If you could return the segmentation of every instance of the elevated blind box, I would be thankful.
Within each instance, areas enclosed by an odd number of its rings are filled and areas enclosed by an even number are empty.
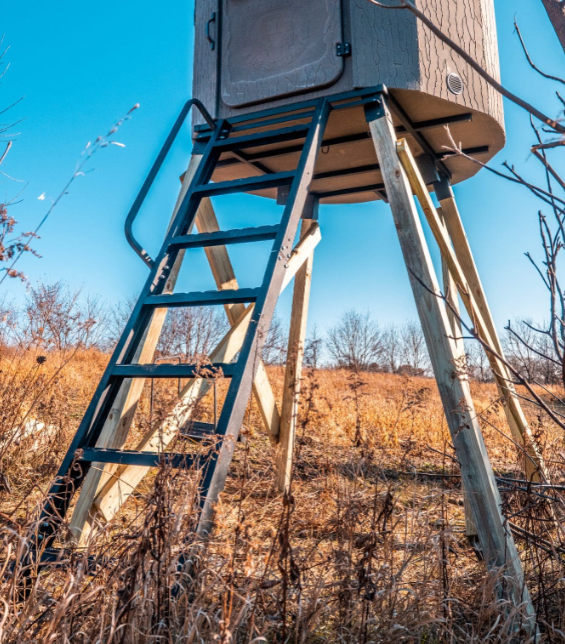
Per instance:
[[[466,153],[486,163],[504,146],[502,98],[470,67],[458,64],[450,48],[434,36],[408,11],[384,9],[366,0],[195,0],[195,42],[193,96],[201,100],[214,118],[234,120],[263,118],[265,111],[279,110],[323,97],[334,97],[338,102],[343,95],[384,86],[398,106],[394,124],[406,137],[427,181],[434,181],[434,173],[424,172],[440,158],[454,184],[473,176],[481,166],[453,153],[444,159],[453,137]],[[354,109],[333,113],[329,119],[324,150],[317,162],[316,177],[310,189],[320,197],[322,203],[362,202],[381,198],[375,187],[382,183],[361,105]],[[413,0],[418,8],[433,19],[442,31],[472,55],[490,75],[497,78],[499,71],[493,0]],[[300,141],[285,146],[275,155],[276,144],[248,150],[248,157],[225,152],[213,180],[222,181],[245,177],[253,166],[257,172],[282,172],[297,161]],[[276,198],[276,189],[262,191],[260,195]],[[194,125],[205,126],[201,118],[197,117]]]

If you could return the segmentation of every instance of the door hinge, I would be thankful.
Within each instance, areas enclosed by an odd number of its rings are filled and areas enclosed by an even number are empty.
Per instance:
[[[336,52],[337,56],[343,57],[350,56],[351,54],[351,43],[347,42],[341,42],[336,44]]]

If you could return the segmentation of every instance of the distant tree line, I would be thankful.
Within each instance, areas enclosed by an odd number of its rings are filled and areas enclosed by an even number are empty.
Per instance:
[[[25,302],[19,307],[0,303],[0,342],[6,346],[20,344],[63,352],[78,348],[96,348],[105,352],[111,351],[127,321],[136,300],[122,301],[118,306],[110,306],[95,298],[82,296],[61,283],[50,285],[39,284],[28,288]],[[418,322],[408,320],[405,324],[381,326],[370,313],[347,310],[336,323],[323,332],[315,325],[307,338],[305,349],[305,364],[312,368],[328,368],[418,376],[431,376],[431,366],[422,330]],[[191,307],[184,309],[172,309],[167,316],[158,349],[158,357],[172,357],[187,363],[209,355],[229,329],[222,307]],[[507,360],[530,382],[549,384],[561,382],[562,366],[550,358],[551,337],[538,331],[544,326],[527,319],[509,323],[502,338]],[[275,317],[264,346],[263,358],[267,365],[283,366],[286,361],[287,329],[279,317]],[[475,340],[466,341],[467,368],[470,377],[481,382],[492,382],[489,364],[483,349]]]

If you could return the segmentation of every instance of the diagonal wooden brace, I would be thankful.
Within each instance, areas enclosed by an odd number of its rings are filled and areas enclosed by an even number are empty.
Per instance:
[[[524,468],[529,480],[539,481],[543,479],[548,481],[547,470],[535,442],[522,409],[517,398],[511,375],[505,364],[502,349],[489,311],[483,295],[483,308],[476,301],[476,291],[471,288],[451,242],[447,228],[440,218],[405,140],[397,142],[398,153],[413,189],[418,199],[452,277],[467,311],[480,337],[495,352],[486,352],[502,399],[509,424],[515,440],[523,450],[524,458]],[[444,218],[451,217],[442,204],[442,213]]]
[[[459,296],[457,286],[449,270],[447,263],[442,256],[442,273],[444,294],[449,305],[447,308],[447,316],[452,330],[455,349],[458,363],[462,371],[466,368],[466,354],[460,316]],[[478,535],[467,492],[465,490],[464,485],[462,485],[462,489],[464,505],[465,527],[465,534],[474,546],[478,538]],[[437,211],[441,222],[445,225],[442,209],[438,207]]]
[[[302,266],[296,276],[295,280],[289,333],[288,348],[285,372],[281,410],[280,433],[280,443],[276,458],[275,475],[278,491],[289,493],[291,484],[294,448],[301,383],[302,368],[306,335],[311,281],[314,255],[312,253]],[[310,229],[319,225],[313,220],[305,218],[302,222],[302,233],[307,234]]]
[[[178,431],[190,418],[195,402],[205,394],[211,385],[209,380],[201,379],[190,379],[181,392],[180,401],[162,426],[148,432],[135,449],[141,451],[163,451],[175,437]],[[104,485],[100,487],[92,504],[92,512],[107,522],[113,517],[147,473],[148,467],[124,466],[115,469],[111,478],[107,478]],[[251,318],[254,304],[247,307],[243,306],[243,311],[228,333],[208,358],[212,362],[230,362],[239,352]],[[321,239],[319,226],[315,224],[309,228],[295,248],[289,261],[281,291],[285,289],[301,267],[312,255],[314,249]],[[270,433],[271,442],[276,442],[278,434]],[[262,386],[255,377],[255,387]]]

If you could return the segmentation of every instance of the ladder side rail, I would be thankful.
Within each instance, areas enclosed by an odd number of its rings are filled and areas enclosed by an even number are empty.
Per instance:
[[[41,517],[42,525],[42,533],[53,535],[56,528],[52,524],[53,520],[58,521],[64,517],[74,491],[83,479],[90,467],[90,463],[81,463],[81,467],[71,470],[76,451],[85,446],[94,447],[102,428],[104,419],[109,411],[116,396],[123,378],[117,378],[112,373],[116,364],[120,363],[124,364],[133,359],[138,344],[151,319],[152,307],[145,306],[145,299],[151,294],[160,293],[164,288],[180,249],[169,249],[171,240],[188,230],[196,214],[200,198],[193,195],[195,187],[210,180],[219,154],[214,148],[218,139],[226,134],[223,122],[219,122],[207,146],[190,188],[186,195],[173,223],[169,228],[161,250],[148,277],[139,297],[80,425],[59,469],[57,476],[48,494]]]
[[[105,421],[96,444],[97,447],[117,448],[122,447],[129,433],[145,383],[143,379],[127,379],[122,380],[119,392]],[[72,541],[85,541],[92,525],[90,510],[95,495],[104,480],[111,476],[115,466],[93,463],[83,481],[69,526]],[[154,311],[149,325],[136,351],[134,362],[145,363],[153,361],[155,352],[168,310],[165,308]],[[193,152],[188,167],[183,176],[181,188],[166,230],[171,226],[192,182],[196,170],[202,159],[202,155]],[[173,292],[184,258],[184,251],[179,253],[167,281],[164,292]],[[196,215],[197,222],[206,200],[202,200]]]
[[[199,504],[201,509],[197,532],[198,536],[205,537],[211,529],[213,518],[213,507],[224,485],[241,425],[250,396],[260,354],[266,338],[284,278],[291,250],[308,197],[308,188],[313,176],[315,163],[322,141],[331,106],[327,100],[321,99],[316,110],[298,165],[281,222],[281,227],[273,245],[260,294],[257,300],[232,381],[227,393],[217,429],[217,434],[224,436],[219,449],[210,455],[201,483]]]

